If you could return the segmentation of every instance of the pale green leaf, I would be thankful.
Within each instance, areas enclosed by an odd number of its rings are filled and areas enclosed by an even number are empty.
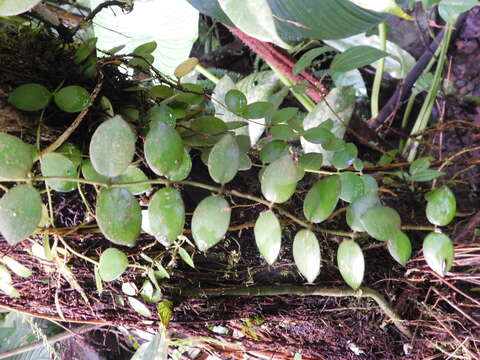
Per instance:
[[[73,162],[63,155],[58,153],[49,153],[41,157],[41,171],[43,176],[48,177],[57,177],[76,178],[77,176],[76,167]],[[76,182],[72,181],[56,180],[46,180],[46,184],[55,190],[59,192],[69,192],[75,190],[77,186]]]
[[[132,165],[127,168],[126,172],[125,172],[118,176],[112,179],[113,183],[121,184],[133,182],[145,182],[149,180],[142,170]],[[128,190],[133,194],[137,195],[141,194],[150,190],[152,185],[148,184],[136,184],[134,185],[127,185],[123,187]]]
[[[114,280],[120,277],[124,273],[128,266],[128,259],[126,255],[121,251],[115,248],[109,248],[102,253],[99,260],[99,264],[98,268],[99,274],[103,281],[109,282]]]
[[[281,227],[277,218],[273,212],[270,210],[268,211],[262,212],[255,223],[254,232],[256,244],[262,257],[266,260],[269,265],[272,265],[276,260],[279,254],[281,246]]]
[[[321,255],[319,243],[314,233],[309,230],[303,229],[298,232],[295,236],[292,249],[295,263],[301,274],[306,278],[309,283],[313,283],[320,272],[321,262]]]
[[[447,186],[443,186],[440,188],[438,188],[430,192],[426,196],[427,202],[426,213],[427,219],[433,224],[439,226],[446,226],[452,221],[456,214],[456,200],[455,196],[451,190]]]
[[[217,182],[223,184],[230,182],[235,176],[239,168],[240,156],[240,151],[237,143],[233,135],[227,134],[217,142],[211,151],[208,160],[208,168],[210,176]]]
[[[395,236],[398,231],[400,231],[401,221],[399,214],[392,208],[384,206],[374,206],[376,207],[369,208],[361,217],[362,224],[368,234],[379,241],[386,241]]]
[[[453,243],[446,234],[433,232],[426,236],[423,243],[423,253],[426,261],[430,268],[443,277],[452,267],[455,254]]]
[[[279,203],[285,202],[292,196],[295,191],[297,183],[297,168],[290,155],[288,153],[284,155],[267,166],[260,179],[262,193],[268,201]]]
[[[17,137],[4,133],[0,133],[0,179],[24,179],[30,171],[33,164],[33,147],[25,143]]]
[[[11,16],[18,15],[25,12],[29,10],[42,1],[40,0],[0,0],[0,16]]]
[[[339,270],[344,280],[353,290],[357,290],[360,286],[362,282],[364,274],[365,266],[364,256],[360,247],[354,240],[343,240],[337,251],[337,262]]]
[[[304,215],[310,222],[319,223],[327,219],[333,212],[338,202],[341,190],[341,182],[339,176],[333,175],[320,180],[310,189],[305,198],[303,206]]]
[[[136,312],[145,317],[149,318],[153,317],[150,311],[146,305],[137,299],[129,296],[128,301],[130,305]]]

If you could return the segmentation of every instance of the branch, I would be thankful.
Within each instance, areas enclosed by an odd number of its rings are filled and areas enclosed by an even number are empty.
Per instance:
[[[356,291],[349,288],[333,287],[286,285],[276,286],[258,286],[237,288],[219,289],[189,289],[181,290],[181,295],[194,297],[209,296],[248,296],[252,297],[263,296],[276,296],[285,295],[308,296],[352,297],[351,296],[361,298],[372,298],[382,310],[392,321],[401,333],[408,337],[412,337],[410,330],[403,324],[404,320],[396,313],[386,299],[377,291],[367,287],[362,287]]]

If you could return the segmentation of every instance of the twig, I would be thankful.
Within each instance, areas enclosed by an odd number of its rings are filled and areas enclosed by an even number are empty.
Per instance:
[[[360,298],[369,298],[373,299],[386,315],[392,320],[395,325],[406,337],[412,337],[411,331],[403,324],[403,321],[381,294],[371,288],[363,287],[356,291],[350,288],[311,286],[298,286],[294,285],[288,286],[260,286],[236,288],[216,289],[186,289],[179,291],[182,295],[195,297],[208,296],[248,296],[252,297],[261,296],[276,296],[285,295],[308,296],[348,297],[352,296]]]
[[[83,23],[91,21],[96,15],[104,9],[113,6],[117,6],[124,10],[130,11],[131,10],[129,4],[124,1],[120,1],[110,0],[102,3],[97,6],[96,8],[91,11],[89,15],[85,17],[84,21],[75,27],[73,31],[73,35],[77,33],[81,27]]]

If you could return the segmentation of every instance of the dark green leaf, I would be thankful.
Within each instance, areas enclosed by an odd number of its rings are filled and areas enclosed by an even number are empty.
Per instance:
[[[446,226],[452,221],[456,214],[456,201],[455,196],[451,190],[447,186],[443,186],[440,188],[438,188],[428,193],[425,197],[427,201],[426,214],[428,220],[433,224],[439,226]]]
[[[324,144],[330,141],[334,138],[334,135],[327,129],[323,126],[321,125],[316,127],[315,127],[308,130],[303,134],[303,137],[308,141],[315,144]]]
[[[152,107],[151,107],[146,114],[146,118],[150,121],[162,121],[171,126],[174,127],[176,126],[176,117],[173,112],[171,108],[165,105],[156,105]]]
[[[305,170],[315,171],[320,169],[323,163],[323,155],[319,153],[306,153],[299,158],[298,166],[304,169]]]
[[[9,98],[9,102],[19,109],[25,111],[36,111],[41,110],[48,106],[52,96],[51,92],[47,88],[42,85],[34,83],[28,83],[30,84],[25,84],[18,87],[10,94]]]
[[[334,211],[338,201],[341,189],[341,182],[339,176],[333,175],[320,180],[310,189],[305,198],[303,206],[304,215],[310,222],[319,223],[327,219]]]
[[[189,153],[185,148],[182,160],[180,167],[176,170],[167,174],[167,176],[170,180],[175,181],[181,181],[185,179],[189,176],[190,173],[192,168],[192,161]]]
[[[342,53],[335,56],[330,67],[329,71],[334,72],[345,72],[359,68],[364,66],[369,65],[378,60],[389,55],[385,52],[373,47],[367,46],[357,46],[352,48],[351,48]]]
[[[85,109],[91,105],[91,101],[90,94],[83,88],[79,86],[70,86],[63,88],[56,93],[54,97],[54,100],[57,106],[62,110],[66,112],[72,113],[79,112]]]
[[[213,116],[205,116],[203,117],[196,118],[191,122],[190,126],[194,131],[206,134],[212,134],[212,135],[224,133],[228,130],[227,124],[220,119]]]
[[[428,169],[424,169],[426,170],[421,170],[416,172],[412,177],[413,182],[414,181],[421,182],[427,182],[444,175],[444,173],[436,170]]]
[[[64,143],[56,152],[61,154],[68,158],[74,164],[75,168],[78,168],[82,162],[82,154],[81,152],[74,144],[70,143]]]
[[[298,138],[298,137],[290,126],[285,124],[279,124],[281,125],[276,125],[271,128],[270,131],[273,138],[281,140],[292,141]]]
[[[149,180],[142,170],[134,166],[129,166],[125,172],[117,177],[113,178],[111,182],[121,184],[133,182],[144,182]],[[123,187],[132,193],[132,194],[137,195],[141,194],[150,190],[152,186],[149,184],[137,184],[133,185],[128,185]]]
[[[352,165],[354,161],[358,155],[358,150],[356,146],[352,143],[346,143],[344,148],[334,153],[331,161],[333,166],[340,170],[344,169]]]
[[[296,116],[298,112],[298,108],[290,107],[286,108],[284,108],[279,110],[273,115],[271,119],[271,123],[274,124],[286,123],[290,120],[295,116]]]
[[[155,41],[151,41],[143,44],[135,48],[133,52],[135,55],[139,55],[142,56],[148,54],[152,54],[150,53],[154,52],[157,47],[157,43]]]
[[[246,111],[241,115],[247,119],[261,119],[265,117],[273,110],[273,106],[272,104],[267,102],[259,101],[260,102],[255,102],[248,105]]]
[[[221,138],[221,139],[211,150],[208,161],[208,168],[210,176],[217,182],[223,184],[230,182],[235,176],[238,171],[240,159],[240,150],[234,136],[228,134]]]
[[[226,93],[225,98],[225,103],[227,107],[230,111],[234,113],[241,114],[247,109],[247,99],[244,94],[240,91],[236,89],[231,89]]]
[[[260,156],[260,160],[265,163],[269,163],[277,159],[288,150],[288,146],[283,141],[277,140],[275,140],[268,143],[264,146],[262,148],[259,155]]]
[[[128,190],[121,188],[110,188],[101,190],[98,196],[96,206],[96,212],[97,222],[103,234],[112,242],[119,245],[130,246],[134,246],[140,233],[142,217],[140,205],[133,195]]]
[[[364,194],[365,191],[363,179],[358,175],[354,173],[350,172],[344,172],[340,174],[341,184],[341,191],[340,198],[345,201],[351,203]]]
[[[401,219],[398,213],[392,208],[384,206],[375,206],[366,211],[361,218],[362,225],[370,236],[380,241],[387,241],[395,236],[398,231],[400,231]]]

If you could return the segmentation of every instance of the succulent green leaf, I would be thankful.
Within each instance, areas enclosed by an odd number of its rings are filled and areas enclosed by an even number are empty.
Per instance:
[[[42,213],[42,204],[39,192],[30,185],[18,185],[7,192],[0,201],[0,231],[7,242],[12,245],[16,244],[34,233],[41,219]]]
[[[404,267],[410,258],[412,251],[412,246],[409,237],[403,232],[399,231],[396,235],[388,240],[387,244],[388,250],[392,257],[399,263]]]
[[[41,110],[47,107],[52,97],[51,92],[47,88],[42,85],[34,83],[28,83],[30,84],[25,84],[18,87],[10,94],[9,98],[9,102],[17,108],[24,111],[36,111]],[[1,2],[0,5],[1,8]]]
[[[57,153],[49,153],[41,157],[41,171],[43,176],[48,177],[59,177],[76,178],[76,167],[72,161],[65,156],[61,154]],[[75,190],[77,186],[76,182],[72,181],[56,180],[46,180],[46,184],[55,190],[59,192],[69,192]]]
[[[87,180],[97,182],[107,182],[111,179],[110,178],[102,175],[97,172],[93,166],[90,160],[88,159],[89,160],[85,160],[82,164],[82,169],[81,167],[83,177]]]
[[[292,250],[295,263],[301,274],[306,278],[309,283],[313,283],[320,272],[321,262],[321,255],[319,243],[314,233],[309,230],[303,229],[297,233],[294,239]]]
[[[295,191],[297,183],[297,168],[290,155],[286,154],[281,157],[270,164],[266,167],[260,179],[262,193],[268,201],[279,203],[285,202],[292,196]]]
[[[223,184],[230,182],[235,176],[239,169],[240,155],[239,147],[233,135],[227,134],[220,139],[211,150],[208,160],[208,168],[210,176],[217,182]]]
[[[333,175],[320,180],[310,189],[305,198],[303,209],[305,217],[310,221],[315,223],[319,223],[327,219],[333,212],[338,202],[341,190],[341,182],[339,176]]]
[[[161,121],[155,121],[151,123],[150,130],[146,137],[144,146],[145,156],[148,164],[155,173],[159,175],[165,175],[169,173],[174,172],[180,168],[184,154],[184,146],[181,137],[174,128]]]
[[[91,100],[90,95],[87,90],[79,86],[68,86],[61,89],[55,94],[54,99],[55,103],[60,109],[66,112],[73,113],[79,112],[87,108],[91,105]]]
[[[443,277],[452,267],[455,254],[453,244],[450,238],[446,235],[442,233],[432,232],[425,237],[423,244],[423,253],[426,261],[430,268]]]
[[[371,208],[380,205],[380,201],[378,197],[377,193],[370,192],[356,199],[352,203],[348,208],[346,214],[346,219],[347,223],[352,230],[360,232],[364,232],[365,228],[361,220],[362,216]]]
[[[384,206],[376,206],[367,210],[361,218],[362,224],[368,234],[379,241],[387,241],[395,236],[398,231],[400,231],[401,219],[397,211],[392,208]]]
[[[227,231],[230,222],[231,208],[225,199],[215,196],[209,196],[200,202],[194,211],[192,219],[192,235],[199,250],[204,251],[214,246],[223,238]]]
[[[204,116],[196,118],[191,122],[190,126],[192,130],[205,134],[214,135],[220,134],[226,132],[228,129],[227,124],[222,120],[216,117],[212,116]]]
[[[133,51],[134,54],[142,56],[146,54],[150,54],[156,50],[157,46],[157,45],[156,41],[150,41],[152,42],[147,42],[136,47]]]
[[[361,177],[363,181],[364,185],[364,192],[365,194],[370,193],[377,193],[378,191],[378,185],[376,179],[372,176],[368,174],[363,174]]]
[[[64,143],[56,152],[61,154],[67,157],[74,164],[75,168],[78,168],[82,162],[82,154],[81,152],[74,144],[70,143]]]
[[[226,93],[225,98],[225,103],[230,111],[234,113],[241,114],[247,109],[247,99],[245,95],[240,91],[236,89],[231,89]]]
[[[144,182],[149,180],[142,170],[134,166],[130,165],[125,172],[117,177],[113,178],[111,182],[119,184],[134,182]],[[148,184],[136,184],[134,185],[127,185],[123,187],[128,190],[133,194],[137,195],[141,194],[150,190],[152,185]]]
[[[456,200],[455,196],[451,190],[447,186],[443,186],[428,193],[426,196],[427,203],[426,212],[427,219],[433,224],[439,226],[446,226],[452,221],[456,214]]]
[[[252,145],[250,140],[249,136],[245,135],[237,135],[235,138],[239,147],[240,151],[240,152],[244,153],[248,152]]]
[[[191,171],[192,167],[192,161],[189,153],[186,148],[185,150],[184,148],[184,153],[182,159],[181,165],[178,169],[167,174],[167,176],[170,180],[175,181],[181,181],[187,178],[189,175]]]
[[[364,194],[365,188],[364,182],[360,176],[352,172],[344,172],[340,174],[341,184],[341,191],[340,198],[345,201],[351,203]]]
[[[320,169],[323,163],[323,155],[319,153],[307,153],[302,155],[299,159],[298,167],[305,169],[304,170],[316,171]]]
[[[33,147],[25,143],[17,137],[4,133],[0,133],[0,179],[24,179],[30,171],[33,164]]]
[[[356,146],[352,143],[346,143],[344,148],[338,151],[334,152],[332,159],[332,165],[338,169],[341,170],[353,165],[354,162],[358,155],[358,150]]]
[[[179,248],[179,254],[183,261],[191,267],[195,269],[195,267],[194,262],[192,258],[186,250],[182,248]]]
[[[103,234],[112,242],[119,245],[130,246],[134,246],[140,233],[142,218],[140,205],[133,195],[128,190],[121,188],[110,188],[101,190],[98,196],[96,206],[96,212],[97,222]]]
[[[270,266],[276,261],[279,254],[281,246],[281,226],[275,214],[270,210],[261,213],[255,224],[254,231],[256,243],[260,253]]]
[[[114,280],[120,277],[124,273],[128,266],[128,259],[126,255],[121,251],[115,248],[109,248],[102,253],[99,260],[99,266],[98,270],[101,277],[103,281],[109,282]]]
[[[365,265],[364,257],[360,247],[354,240],[343,240],[337,251],[337,264],[343,279],[353,290],[357,290],[360,286],[363,280]]]
[[[117,115],[101,124],[96,130],[93,135],[90,144],[90,155],[92,164],[96,171],[103,176],[112,177],[118,176],[125,172],[132,161],[134,156],[136,137],[129,125],[121,116]]]
[[[146,116],[147,120],[154,121],[162,121],[169,125],[173,127],[175,127],[176,123],[176,117],[171,108],[165,105],[156,105],[152,107],[147,111]]]
[[[182,233],[185,222],[185,213],[184,204],[180,192],[173,188],[168,187],[158,190],[153,197],[150,202],[148,210],[148,216],[151,233],[165,246],[170,246],[177,237]]]
[[[275,141],[271,141],[264,146],[262,148],[259,155],[260,156],[260,160],[265,163],[269,163],[277,159],[282,155],[288,150],[288,147],[286,143],[282,141],[278,140],[273,140]]]

